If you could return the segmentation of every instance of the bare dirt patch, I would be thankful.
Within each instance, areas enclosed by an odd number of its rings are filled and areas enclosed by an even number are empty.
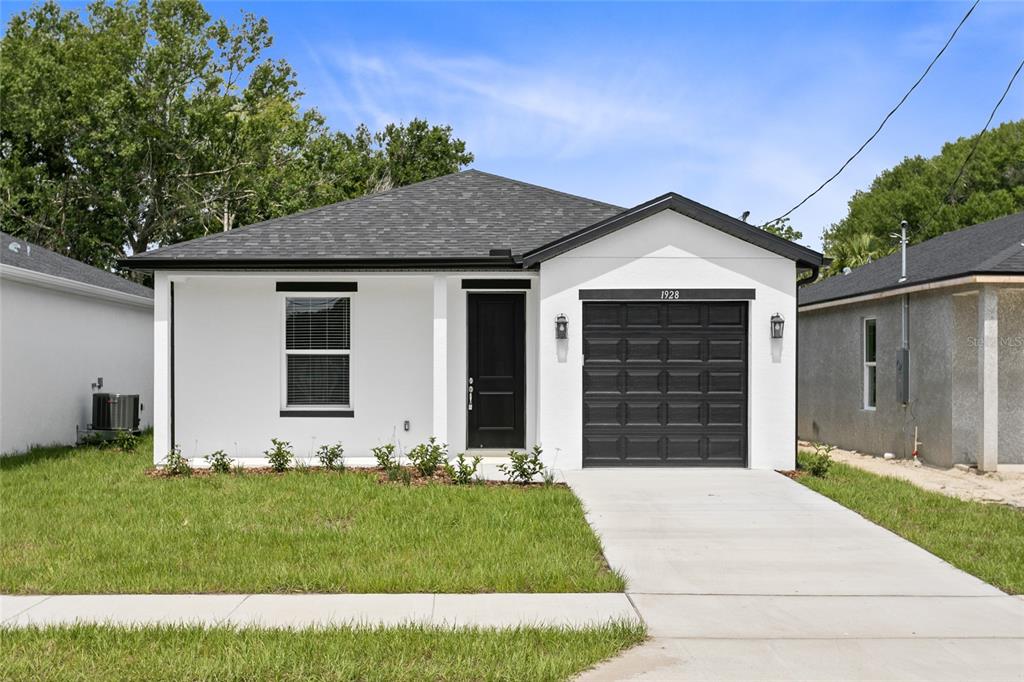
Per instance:
[[[833,460],[876,474],[895,477],[912,483],[924,489],[939,492],[959,499],[1009,505],[1024,509],[1024,471],[999,471],[992,473],[982,473],[958,468],[942,469],[904,459],[887,460],[881,457],[837,448],[831,452]],[[799,445],[803,449],[813,450],[813,444],[801,441]]]

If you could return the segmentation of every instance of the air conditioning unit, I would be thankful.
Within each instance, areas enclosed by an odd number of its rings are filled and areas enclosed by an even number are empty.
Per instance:
[[[91,429],[95,431],[138,431],[140,420],[140,395],[101,393],[95,393],[92,397],[92,420]]]

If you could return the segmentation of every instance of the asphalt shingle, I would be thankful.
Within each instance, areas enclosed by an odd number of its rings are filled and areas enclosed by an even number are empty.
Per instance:
[[[0,264],[18,268],[142,297],[153,298],[153,290],[109,272],[102,270],[7,234],[0,232]]]
[[[839,274],[799,289],[799,305],[805,305],[842,299],[907,286],[973,274],[1024,274],[1024,212],[947,233],[907,248],[907,282],[898,283],[901,271],[901,256],[898,252],[855,269],[848,274]]]

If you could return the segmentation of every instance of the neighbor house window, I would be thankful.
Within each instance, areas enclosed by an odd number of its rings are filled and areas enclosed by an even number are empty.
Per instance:
[[[876,360],[876,319],[868,318],[863,321],[863,403],[865,409],[874,409],[876,405],[876,379],[877,375]]]
[[[285,301],[285,342],[286,404],[290,407],[346,407],[350,405],[350,370],[351,356],[350,299],[346,297],[287,297]]]

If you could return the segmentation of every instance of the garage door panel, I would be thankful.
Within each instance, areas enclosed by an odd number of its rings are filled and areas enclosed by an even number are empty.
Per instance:
[[[708,339],[708,360],[713,361],[730,361],[743,362],[745,359],[745,349],[746,343],[744,339]]]
[[[622,405],[619,401],[611,402],[602,402],[590,401],[584,405],[584,427],[593,426],[613,426],[618,427],[622,425]]]
[[[625,416],[624,426],[659,426],[663,425],[662,416],[662,402],[642,402],[634,400],[622,403],[624,408]]]
[[[618,363],[622,361],[622,351],[624,344],[620,339],[614,338],[591,338],[584,341],[585,357],[588,365],[607,363]]]
[[[659,362],[663,359],[661,353],[663,342],[662,338],[638,338],[634,337],[626,339],[626,348],[625,359],[627,363]]]
[[[746,466],[747,451],[747,365],[746,304],[730,302],[642,302],[586,303],[584,307],[584,394],[583,457],[585,466]]]
[[[649,370],[630,368],[624,372],[625,378],[625,392],[627,396],[660,395],[663,391],[663,372],[660,370]]]
[[[597,395],[602,394],[619,395],[622,391],[622,371],[615,369],[602,369],[584,368],[584,391],[585,395]]]

